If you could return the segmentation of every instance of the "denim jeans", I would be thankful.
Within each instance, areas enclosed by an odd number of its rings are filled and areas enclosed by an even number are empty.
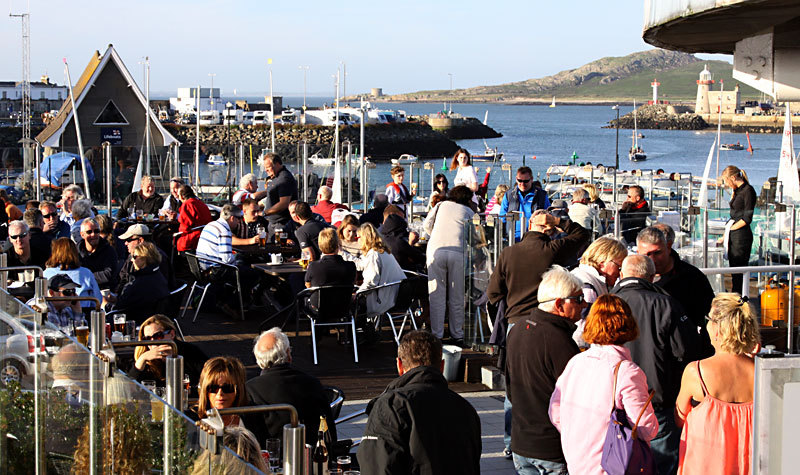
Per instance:
[[[567,466],[565,463],[554,462],[532,458],[529,458],[513,453],[513,460],[515,469],[519,475],[568,475]]]
[[[659,475],[672,475],[677,473],[681,430],[675,425],[673,408],[666,409],[660,408],[654,411],[658,421],[659,427],[656,437],[651,440],[651,447]]]

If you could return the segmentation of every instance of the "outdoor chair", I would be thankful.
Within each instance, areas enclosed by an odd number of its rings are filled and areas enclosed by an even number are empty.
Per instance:
[[[351,309],[353,292],[356,287],[349,285],[332,285],[307,288],[301,291],[297,296],[297,309],[296,324],[299,328],[299,320],[301,315],[309,319],[311,323],[311,333],[314,364],[318,364],[316,333],[316,327],[322,327],[341,326],[345,327],[349,326],[351,330],[355,362],[358,363],[358,354],[355,319]]]
[[[196,321],[201,307],[207,293],[208,289],[212,284],[221,280],[211,272],[211,268],[202,270],[201,263],[211,264],[215,267],[219,267],[226,270],[230,269],[233,273],[236,281],[232,283],[221,282],[225,285],[232,287],[238,298],[242,321],[245,319],[242,291],[238,267],[232,264],[228,264],[216,259],[205,256],[200,256],[194,253],[186,252],[185,254],[191,272],[195,280],[189,294],[186,305],[181,315],[181,320],[184,316],[186,310],[191,304],[195,289],[202,289],[201,297],[195,309],[195,314],[192,321]]]
[[[393,316],[391,312],[397,308],[397,298],[401,296],[402,285],[407,279],[403,280],[384,284],[358,291],[355,296],[356,306],[356,316],[365,316],[368,322],[371,318],[375,318],[374,327],[377,332],[380,328],[381,321],[385,316],[389,321],[395,341],[399,344],[399,340],[407,319],[407,315],[404,308],[402,315]],[[368,309],[367,302],[368,297],[374,293],[377,297],[380,304],[380,290],[391,287],[398,287],[398,292],[392,305],[389,311],[378,314],[371,314]],[[399,333],[394,323],[397,319],[404,319],[401,323]],[[416,321],[413,324],[416,329]],[[408,299],[409,304],[411,299]]]
[[[177,250],[177,244],[178,238],[188,233],[203,229],[206,225],[197,226],[192,228],[187,232],[177,232],[173,233],[172,238],[172,245],[170,255],[170,262],[173,268],[175,266],[174,262],[176,253],[181,254]]]

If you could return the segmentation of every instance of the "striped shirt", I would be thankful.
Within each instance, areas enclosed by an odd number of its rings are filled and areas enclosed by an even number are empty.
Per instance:
[[[230,264],[234,264],[234,256],[232,250],[232,233],[229,225],[225,219],[218,219],[207,224],[203,229],[200,235],[197,250],[197,254],[202,257],[210,257]],[[202,268],[212,267],[213,264],[200,262]]]
[[[232,204],[236,205],[241,207],[243,201],[253,197],[251,193],[246,190],[240,189],[233,194],[232,200]]]

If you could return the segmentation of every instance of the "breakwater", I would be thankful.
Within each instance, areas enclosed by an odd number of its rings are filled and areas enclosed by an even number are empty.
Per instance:
[[[674,106],[659,104],[657,105],[646,105],[639,107],[636,111],[636,126],[640,129],[690,130],[701,130],[709,127],[709,124],[700,116],[691,112],[689,108],[684,106]],[[623,129],[634,129],[634,113],[632,112],[619,118],[619,127]],[[617,119],[612,119],[606,127],[614,129],[617,125]]]

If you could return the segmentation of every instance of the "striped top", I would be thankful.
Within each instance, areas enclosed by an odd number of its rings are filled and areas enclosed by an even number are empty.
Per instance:
[[[252,198],[252,194],[246,190],[240,189],[233,194],[232,200],[232,204],[236,205],[241,207],[243,201],[247,199]]]
[[[234,262],[234,256],[232,250],[232,233],[228,223],[223,219],[218,219],[207,224],[203,229],[200,235],[197,250],[197,254],[202,257],[210,257],[231,264]],[[211,266],[201,261],[201,267],[206,268]]]

